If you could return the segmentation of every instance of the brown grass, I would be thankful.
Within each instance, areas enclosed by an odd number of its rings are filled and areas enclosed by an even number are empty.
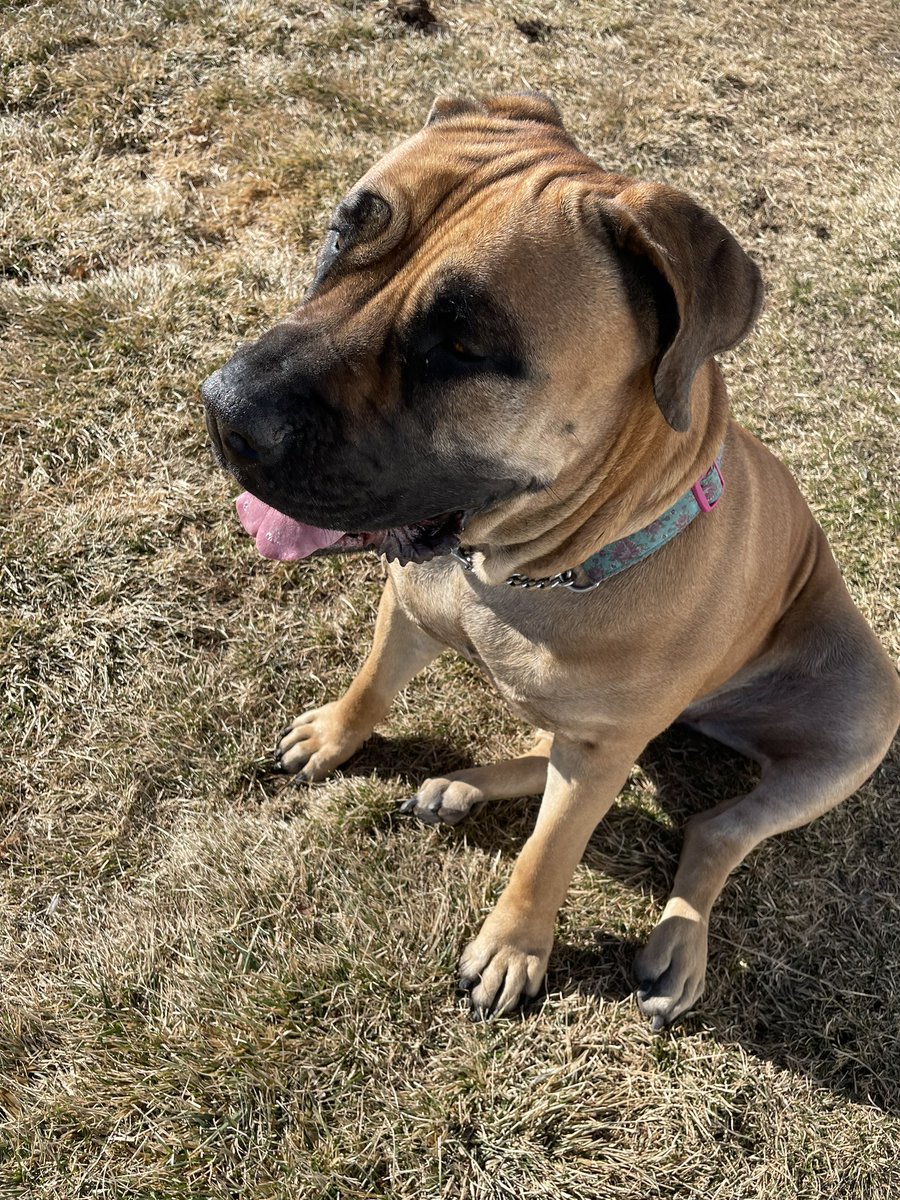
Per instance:
[[[421,33],[381,3],[58,0],[5,7],[0,84],[2,546],[0,848],[3,982],[0,1015],[0,1197],[201,1197],[704,1198],[832,1197],[887,1200],[900,1190],[900,762],[895,755],[852,800],[814,826],[761,848],[733,877],[717,910],[704,1006],[669,1036],[651,1037],[629,999],[628,961],[660,912],[686,814],[741,788],[746,765],[700,739],[672,733],[653,745],[588,850],[563,913],[544,1004],[521,1018],[472,1026],[452,994],[454,959],[497,893],[534,817],[535,801],[500,804],[455,831],[420,829],[392,818],[394,806],[428,771],[499,756],[526,736],[465,664],[446,658],[409,688],[380,737],[332,782],[304,791],[270,775],[267,751],[287,716],[345,686],[362,655],[382,579],[376,559],[279,566],[260,561],[235,528],[228,479],[211,469],[196,388],[206,372],[299,299],[328,211],[365,166],[419,124],[435,93],[482,93],[533,86],[553,92],[581,143],[607,165],[686,188],[724,218],[764,267],[769,302],[756,335],[726,363],[736,412],[791,464],[831,540],[855,597],[895,655],[900,649],[897,545],[900,162],[896,122],[900,40],[889,0],[747,3],[433,3],[440,30]],[[553,31],[531,42],[513,22],[540,19]]]

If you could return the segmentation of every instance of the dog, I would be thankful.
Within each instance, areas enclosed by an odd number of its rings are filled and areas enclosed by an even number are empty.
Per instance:
[[[544,793],[536,823],[495,907],[461,956],[461,983],[476,1018],[507,1013],[540,990],[551,950],[556,915],[587,842],[649,741],[677,720],[757,760],[757,786],[689,820],[671,897],[634,967],[639,1008],[657,1030],[693,1007],[704,989],[710,911],[730,872],[761,840],[812,821],[855,791],[883,759],[900,720],[900,682],[894,667],[852,601],[820,530],[784,465],[731,418],[716,354],[741,342],[755,322],[763,295],[759,270],[723,225],[687,195],[604,171],[575,147],[553,102],[538,93],[487,99],[438,99],[421,130],[375,165],[337,206],[302,307],[233,355],[202,387],[216,457],[247,491],[237,503],[241,520],[263,554],[276,560],[372,548],[390,562],[371,651],[345,695],[297,716],[279,738],[277,765],[308,780],[320,780],[358,750],[411,678],[449,646],[478,665],[516,714],[537,727],[536,745],[519,758],[430,778],[401,808],[426,823],[457,822],[486,801]]]

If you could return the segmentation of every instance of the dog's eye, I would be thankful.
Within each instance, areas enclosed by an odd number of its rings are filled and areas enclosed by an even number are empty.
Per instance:
[[[307,295],[307,299],[324,279],[336,262],[345,246],[346,240],[345,232],[332,226],[327,231],[326,236],[319,252],[316,265],[316,276],[311,289]]]
[[[413,350],[411,356],[431,378],[449,380],[479,375],[496,374],[517,377],[523,373],[523,363],[503,349],[487,343],[476,335],[456,334],[444,332],[435,334],[429,341]]]
[[[445,341],[441,345],[442,349],[460,362],[471,363],[484,362],[487,356],[480,354],[472,347],[460,339],[456,338]]]
[[[490,359],[460,337],[449,337],[435,343],[425,354],[425,364],[428,369],[440,375],[453,376],[483,367]]]

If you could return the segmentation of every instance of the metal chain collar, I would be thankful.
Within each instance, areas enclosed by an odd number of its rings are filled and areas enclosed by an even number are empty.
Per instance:
[[[600,586],[604,579],[584,584],[577,583],[577,570],[572,567],[552,576],[539,578],[532,578],[520,573],[513,573],[504,581],[508,586],[527,589],[536,589],[563,587],[576,592],[590,591]],[[457,547],[449,552],[467,570],[472,571],[474,567],[471,553],[461,547]]]

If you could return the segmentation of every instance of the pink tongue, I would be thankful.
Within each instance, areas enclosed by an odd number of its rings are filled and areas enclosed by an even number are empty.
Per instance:
[[[255,538],[256,546],[260,554],[267,558],[285,561],[301,559],[317,550],[333,544],[343,536],[343,531],[324,529],[302,524],[278,512],[246,491],[237,498],[236,505],[238,516],[245,531]]]

